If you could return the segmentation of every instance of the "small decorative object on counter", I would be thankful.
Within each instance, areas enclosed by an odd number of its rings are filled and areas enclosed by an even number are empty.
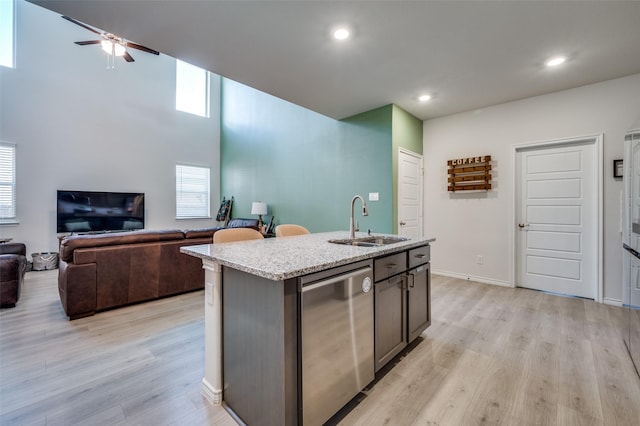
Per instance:
[[[490,190],[492,176],[490,172],[492,168],[490,155],[473,157],[448,160],[448,192],[479,190]]]

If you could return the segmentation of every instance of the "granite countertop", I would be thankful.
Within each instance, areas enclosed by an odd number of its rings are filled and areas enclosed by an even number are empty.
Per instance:
[[[328,243],[332,239],[345,239],[349,236],[347,231],[339,231],[287,237],[219,244],[197,245],[181,247],[181,252],[199,258],[217,262],[222,265],[272,280],[277,281],[304,275],[351,263],[421,246],[434,241],[436,238],[427,238],[413,239],[392,244],[374,247],[365,247]],[[356,233],[356,237],[366,237],[367,233]],[[389,234],[372,234],[372,236],[381,236]]]

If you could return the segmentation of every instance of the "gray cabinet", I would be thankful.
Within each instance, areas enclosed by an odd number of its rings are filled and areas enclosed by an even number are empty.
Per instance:
[[[405,280],[403,275],[396,275],[395,277],[389,278],[378,282],[374,284],[375,291],[374,295],[375,313],[375,370],[377,371],[402,350],[407,345],[406,332],[406,298],[404,286]]]
[[[627,310],[627,317],[623,324],[623,337],[632,361],[639,376],[640,376],[640,306],[636,306],[634,302],[634,293],[640,289],[640,253],[629,246],[625,245],[629,258],[630,263],[629,268],[630,271],[628,285],[625,291],[628,291],[627,298],[628,302],[626,306]]]
[[[430,306],[430,246],[426,245],[410,250],[379,258],[374,260],[375,298],[375,369],[379,370],[421,334],[430,324],[431,317]]]
[[[430,302],[430,264],[425,264],[409,271],[408,276],[407,294],[408,314],[407,326],[408,342],[412,342],[429,326],[431,321]]]
[[[629,306],[628,309],[628,337],[627,344],[628,350],[639,377],[640,377],[640,307],[633,307]]]

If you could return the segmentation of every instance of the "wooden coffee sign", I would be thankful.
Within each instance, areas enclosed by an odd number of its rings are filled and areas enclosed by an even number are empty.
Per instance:
[[[490,190],[492,177],[490,173],[492,167],[490,163],[492,158],[489,154],[485,156],[472,157],[455,159],[447,161],[448,169],[448,191],[453,192],[459,191],[482,190]]]

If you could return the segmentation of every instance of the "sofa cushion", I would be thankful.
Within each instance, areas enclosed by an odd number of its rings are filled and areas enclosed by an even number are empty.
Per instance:
[[[98,234],[74,235],[66,237],[62,240],[60,248],[60,258],[67,262],[73,261],[73,253],[77,248],[100,247],[106,246],[153,242],[173,240],[184,239],[184,233],[180,230],[163,230],[161,231],[138,231]]]
[[[184,233],[186,239],[207,238],[212,238],[213,235],[217,230],[224,229],[224,227],[216,227],[212,228],[197,229],[189,230],[185,230]]]
[[[227,225],[226,228],[251,228],[257,230],[258,230],[258,219],[234,218],[236,219],[231,219]]]

